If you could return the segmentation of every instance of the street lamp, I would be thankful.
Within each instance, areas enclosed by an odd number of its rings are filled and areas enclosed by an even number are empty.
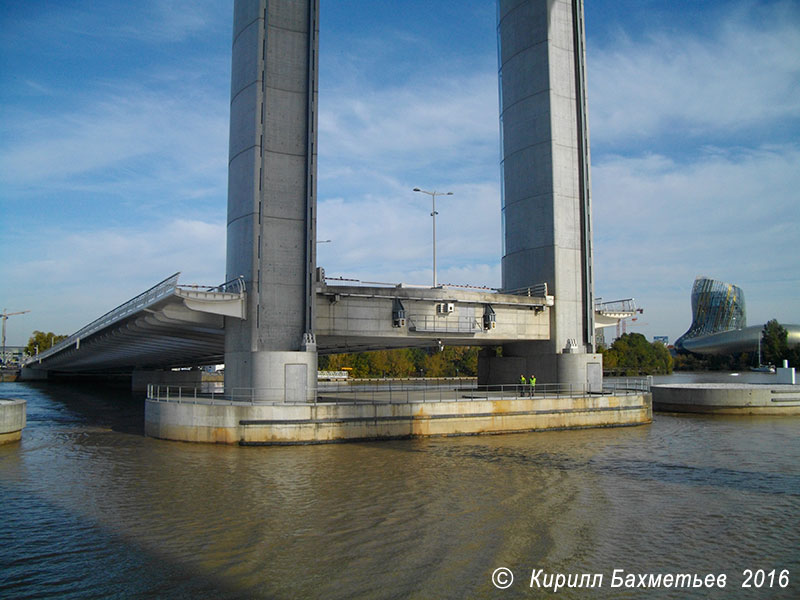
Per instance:
[[[414,188],[413,191],[423,193],[432,196],[432,210],[431,215],[433,219],[433,287],[437,288],[436,248],[436,217],[437,213],[435,203],[435,199],[437,195],[453,195],[453,192],[446,192],[428,191],[418,188]]]

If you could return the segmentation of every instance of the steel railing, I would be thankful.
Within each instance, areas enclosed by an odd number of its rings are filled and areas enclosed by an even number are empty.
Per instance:
[[[595,303],[595,311],[614,314],[621,313],[635,313],[637,310],[635,299],[631,298],[603,302],[602,299],[598,298]]]
[[[413,314],[408,316],[410,330],[422,332],[463,333],[472,333],[483,330],[482,318],[468,316],[454,315],[449,316],[445,315],[427,315]]]
[[[500,290],[500,294],[519,295],[531,297],[546,297],[548,294],[548,285],[546,282],[538,284],[530,286],[508,290]]]
[[[210,292],[229,293],[241,295],[246,292],[246,288],[244,278],[241,276],[227,281],[217,286],[191,285],[182,284],[177,286],[180,290],[191,291]]]
[[[315,390],[315,403],[369,403],[378,404],[444,402],[467,402],[523,398],[544,399],[609,395],[636,395],[649,392],[652,378],[627,378],[604,383],[600,392],[592,389],[586,385],[564,384],[538,384],[534,386],[517,384],[478,386],[473,378],[465,378],[454,383],[451,379],[440,383],[415,381],[383,383],[379,380],[321,383]],[[264,400],[284,395],[283,388],[235,388],[226,391],[221,388],[172,386],[149,384],[146,397],[150,400],[185,403],[264,404],[308,404],[308,402]]]
[[[77,332],[71,335],[51,348],[28,359],[25,364],[39,361],[59,352],[73,344],[78,345],[81,339],[87,337],[111,324],[155,303],[164,297],[173,293],[176,288],[180,271],[160,282],[154,286],[88,324]]]
[[[245,293],[245,283],[243,277],[236,278],[216,286],[178,285],[180,271],[160,282],[149,289],[98,318],[46,351],[25,359],[23,363],[25,365],[40,361],[61,351],[73,345],[78,345],[81,340],[105,328],[114,323],[146,308],[178,290],[233,293],[241,295]]]

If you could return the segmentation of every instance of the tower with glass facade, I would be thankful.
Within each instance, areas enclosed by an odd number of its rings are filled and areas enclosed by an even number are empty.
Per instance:
[[[701,276],[696,278],[693,285],[691,297],[692,313],[692,322],[690,328],[676,341],[675,345],[679,350],[684,349],[683,343],[687,340],[722,332],[746,328],[746,312],[744,295],[742,289],[737,286]]]

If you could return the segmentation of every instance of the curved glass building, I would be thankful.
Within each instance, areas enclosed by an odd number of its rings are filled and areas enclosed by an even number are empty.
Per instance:
[[[675,341],[675,349],[679,352],[691,352],[701,354],[731,354],[741,352],[756,352],[764,325],[747,327],[745,301],[743,291],[737,286],[704,277],[697,277],[693,285],[691,300],[693,319],[689,330]],[[790,347],[800,344],[800,325],[782,325],[787,331],[787,342]]]
[[[675,342],[678,348],[684,340],[737,329],[742,329],[746,327],[746,316],[745,301],[743,291],[737,286],[704,277],[697,277],[694,281],[691,298],[693,321],[688,331]]]

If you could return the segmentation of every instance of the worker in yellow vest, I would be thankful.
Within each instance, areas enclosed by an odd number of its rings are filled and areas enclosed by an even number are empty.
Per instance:
[[[520,395],[523,395],[526,387],[527,383],[526,379],[524,375],[520,375]]]
[[[536,383],[536,377],[532,374],[529,379],[531,396],[533,396],[534,391]]]

